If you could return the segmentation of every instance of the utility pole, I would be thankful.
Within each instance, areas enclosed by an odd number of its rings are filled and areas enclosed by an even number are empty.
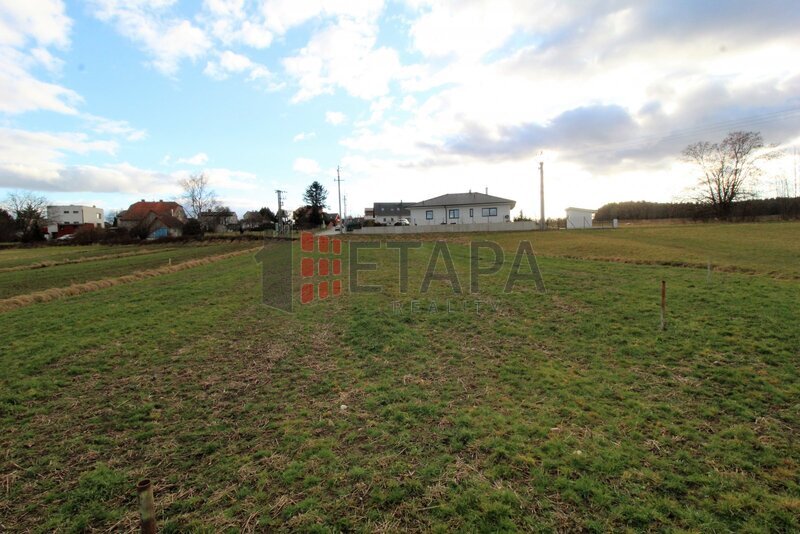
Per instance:
[[[540,224],[540,229],[545,231],[546,227],[545,211],[544,188],[544,164],[541,160],[539,164],[540,178],[540,215],[541,219]]]
[[[282,205],[283,200],[282,195],[286,193],[286,191],[276,190],[278,202],[278,210],[276,214],[276,217],[278,221],[278,233],[280,234],[284,233],[284,224],[283,203]]]
[[[347,200],[346,193],[343,197],[344,212],[340,215],[343,221],[346,217],[347,209]]]
[[[337,179],[336,179],[338,191],[338,200],[339,212],[338,212],[341,219],[343,217],[342,210],[342,204],[341,187],[340,168],[341,167],[337,166]]]

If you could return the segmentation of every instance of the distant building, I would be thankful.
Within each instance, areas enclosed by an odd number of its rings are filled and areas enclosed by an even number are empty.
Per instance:
[[[46,215],[47,223],[46,232],[49,237],[59,237],[74,233],[78,228],[85,227],[103,228],[104,224],[104,214],[103,210],[94,206],[68,205],[53,205],[46,208]]]
[[[181,236],[184,224],[188,219],[182,206],[176,202],[162,200],[150,202],[142,200],[133,204],[126,210],[117,215],[118,226],[129,229],[141,229],[148,237],[152,238]]]
[[[593,222],[593,215],[597,210],[570,207],[566,209],[566,229],[591,229]]]
[[[446,194],[417,203],[410,206],[410,225],[459,224],[490,223],[510,222],[510,213],[515,205],[515,201],[482,193],[470,192],[466,193]]]
[[[199,220],[203,227],[212,232],[221,233],[229,231],[234,231],[239,229],[239,221],[236,213],[226,208],[217,210],[205,211],[200,213]]]
[[[373,208],[373,217],[375,221],[383,224],[392,225],[401,219],[408,219],[411,214],[410,207],[414,202],[388,202],[374,203]]]
[[[102,227],[104,223],[103,214],[103,210],[94,206],[66,205],[56,205],[52,206],[47,206],[47,218],[50,223],[60,225],[78,225],[91,224],[96,227]]]
[[[374,220],[374,208],[365,208],[364,213],[364,217],[362,218],[366,221],[367,220]]]

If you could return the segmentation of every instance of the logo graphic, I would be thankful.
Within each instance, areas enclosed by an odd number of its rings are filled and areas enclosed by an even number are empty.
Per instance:
[[[342,288],[342,269],[341,254],[342,246],[341,239],[337,238],[331,239],[327,236],[320,236],[316,238],[310,232],[302,232],[301,237],[301,275],[303,279],[300,300],[303,305],[312,302],[315,296],[321,300],[327,299],[330,295],[337,296],[341,294]],[[317,256],[313,256],[315,249],[315,241]]]
[[[448,286],[453,295],[480,295],[480,280],[500,276],[505,282],[502,293],[512,293],[518,284],[532,285],[540,292],[546,292],[543,279],[530,241],[520,241],[511,262],[506,262],[506,253],[498,243],[483,240],[469,242],[469,284],[462,283],[447,241],[438,240],[426,249],[422,241],[349,241],[346,281],[344,271],[342,238],[324,235],[316,236],[310,232],[301,232],[298,246],[297,239],[279,236],[264,240],[264,245],[255,257],[262,267],[262,302],[270,307],[289,312],[297,302],[304,305],[342,295],[345,282],[350,294],[367,293],[385,293],[386,286],[373,283],[381,279],[386,283],[387,268],[397,277],[399,296],[408,295],[410,290],[409,263],[413,254],[419,262],[419,254],[428,254],[427,266],[415,294],[424,295],[429,293],[432,283]],[[359,259],[359,251],[387,250],[386,259],[370,262]],[[370,273],[380,269],[384,276],[370,280]],[[447,300],[447,309],[452,307]]]

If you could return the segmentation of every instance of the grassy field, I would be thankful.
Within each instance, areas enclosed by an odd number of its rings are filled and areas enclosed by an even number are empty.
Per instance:
[[[800,286],[798,274],[800,224],[768,224],[490,235],[512,254],[520,239],[532,239],[548,293],[523,282],[503,292],[510,257],[500,274],[481,280],[480,294],[453,295],[447,283],[433,282],[429,293],[418,295],[433,242],[410,253],[408,294],[398,295],[397,251],[362,251],[362,261],[381,261],[380,270],[364,273],[364,282],[384,285],[380,294],[355,293],[298,308],[290,315],[261,306],[259,264],[250,255],[48,303],[37,304],[0,315],[0,331],[7,332],[0,353],[0,485],[0,530],[133,530],[137,529],[136,480],[153,479],[160,528],[165,532],[290,530],[313,531],[566,531],[653,530],[787,532],[800,529]],[[462,235],[449,244],[462,286],[469,286],[467,239]],[[659,331],[659,281],[668,286],[668,330]],[[708,255],[719,269],[709,275],[705,268]]]
[[[216,243],[200,246],[190,244],[174,246],[155,245],[130,247],[73,247],[80,250],[70,253],[61,251],[62,247],[51,247],[23,250],[21,256],[26,258],[27,263],[15,266],[13,270],[0,272],[0,299],[46,289],[66,286],[72,284],[126,275],[138,271],[184,262],[189,260],[251,248],[259,244],[251,242],[235,242],[233,243]],[[0,265],[19,261],[18,251],[0,251]],[[67,260],[72,261],[39,268],[41,264],[49,261],[62,262]],[[22,269],[26,265],[37,266],[29,269]],[[7,252],[11,258],[3,258]]]

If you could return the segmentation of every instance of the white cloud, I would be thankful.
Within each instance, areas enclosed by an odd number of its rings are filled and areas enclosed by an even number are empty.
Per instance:
[[[272,91],[281,89],[284,86],[274,80],[274,76],[266,66],[252,61],[247,56],[230,51],[225,51],[219,54],[216,61],[213,60],[208,62],[203,72],[208,76],[217,80],[225,80],[232,74],[238,74],[247,73],[246,80],[249,82],[261,82],[267,90]]]
[[[218,55],[218,60],[208,62],[203,73],[213,78],[220,80],[227,78],[230,73],[240,73],[253,68],[253,62],[246,56],[229,51],[225,51]]]
[[[63,60],[54,56],[45,48],[39,47],[40,48],[35,48],[30,51],[31,56],[43,67],[48,71],[54,74],[60,74],[63,68],[64,62]]]
[[[313,132],[303,132],[296,134],[293,138],[293,142],[298,142],[312,139],[316,137],[316,133],[312,131]]]
[[[257,176],[251,172],[222,168],[209,168],[202,171],[209,178],[209,182],[212,188],[218,193],[222,191],[253,191],[258,189],[259,185]],[[184,178],[194,173],[194,171],[180,170],[169,175],[176,178]]]
[[[319,165],[315,160],[307,158],[296,158],[293,164],[293,170],[301,173],[311,175],[319,173],[321,169]]]
[[[35,1],[13,0],[0,0],[0,45],[7,45],[18,47],[25,45],[30,38],[41,46],[51,46],[66,47],[69,43],[69,36],[72,24],[71,20],[66,14],[65,4],[60,0],[39,0]]]
[[[188,20],[169,16],[168,10],[173,4],[173,0],[156,0],[152,2],[119,0],[93,0],[94,14],[101,21],[113,23],[119,33],[137,43],[152,57],[151,65],[165,75],[171,76],[175,74],[183,60],[195,61],[206,55],[212,44],[205,32]]]
[[[36,132],[7,128],[0,128],[0,187],[21,188],[39,190],[69,190],[76,187],[88,191],[110,190],[113,186],[109,183],[101,186],[95,179],[89,183],[70,183],[69,181],[79,167],[66,165],[63,161],[69,154],[86,155],[99,153],[114,156],[119,146],[115,141],[92,140],[86,134],[69,132],[61,133]]]
[[[29,71],[32,61],[30,57],[12,48],[0,46],[0,112],[15,114],[31,111],[42,110],[73,115],[77,113],[76,107],[83,99],[74,91],[59,85],[42,81],[33,76]]]
[[[325,121],[330,124],[335,125],[340,125],[346,122],[347,118],[345,114],[341,112],[329,111],[325,113]]]
[[[40,66],[54,74],[59,74],[63,61],[52,54],[47,47],[53,46],[63,48],[68,47],[72,20],[66,15],[64,4],[59,0],[44,0],[37,2],[23,2],[12,0],[0,0],[0,112],[15,114],[38,110],[51,111],[66,114],[75,114],[77,104],[81,102],[81,97],[72,90],[56,84],[42,81],[30,72]]]
[[[298,90],[293,98],[293,102],[300,102],[324,94],[333,94],[337,88],[342,88],[349,94],[358,98],[371,99],[389,93],[391,81],[405,76],[397,52],[386,46],[376,47],[378,28],[376,21],[369,19],[356,19],[342,16],[335,23],[315,32],[307,44],[296,55],[283,59],[284,70],[295,80]]]
[[[262,17],[255,11],[248,12],[244,2],[240,0],[205,0],[204,5],[204,13],[197,17],[215,38],[227,46],[240,44],[259,49],[269,47],[273,40],[273,35],[267,28]]]
[[[144,130],[135,128],[126,121],[122,120],[113,120],[98,116],[89,114],[84,114],[80,117],[88,122],[92,130],[97,133],[118,136],[122,137],[129,141],[139,141],[145,139],[148,133]]]
[[[477,58],[502,45],[513,33],[520,14],[517,9],[510,9],[512,2],[500,0],[490,2],[457,2],[441,1],[433,2],[423,14],[415,20],[410,29],[410,35],[415,47],[426,56],[443,57],[452,54]],[[521,7],[519,3],[515,7]]]
[[[127,162],[117,162],[105,164],[73,164],[66,161],[73,156],[115,155],[118,148],[117,142],[91,139],[87,134],[70,132],[52,133],[0,128],[0,187],[41,191],[115,193],[158,195],[166,196],[178,194],[177,180],[192,172],[184,170],[167,173],[142,168]],[[206,170],[215,188],[230,191],[252,191],[258,189],[258,178],[251,172],[222,168],[212,168]],[[208,157],[201,153],[189,159],[206,162]]]
[[[191,165],[200,166],[205,165],[209,160],[208,154],[201,152],[187,158],[180,158],[176,160],[176,163],[181,164],[187,164]]]
[[[384,8],[384,0],[339,0],[335,1],[313,0],[264,0],[261,10],[267,25],[274,32],[282,35],[292,28],[299,26],[314,18],[333,18],[344,17],[358,21],[374,21]]]

